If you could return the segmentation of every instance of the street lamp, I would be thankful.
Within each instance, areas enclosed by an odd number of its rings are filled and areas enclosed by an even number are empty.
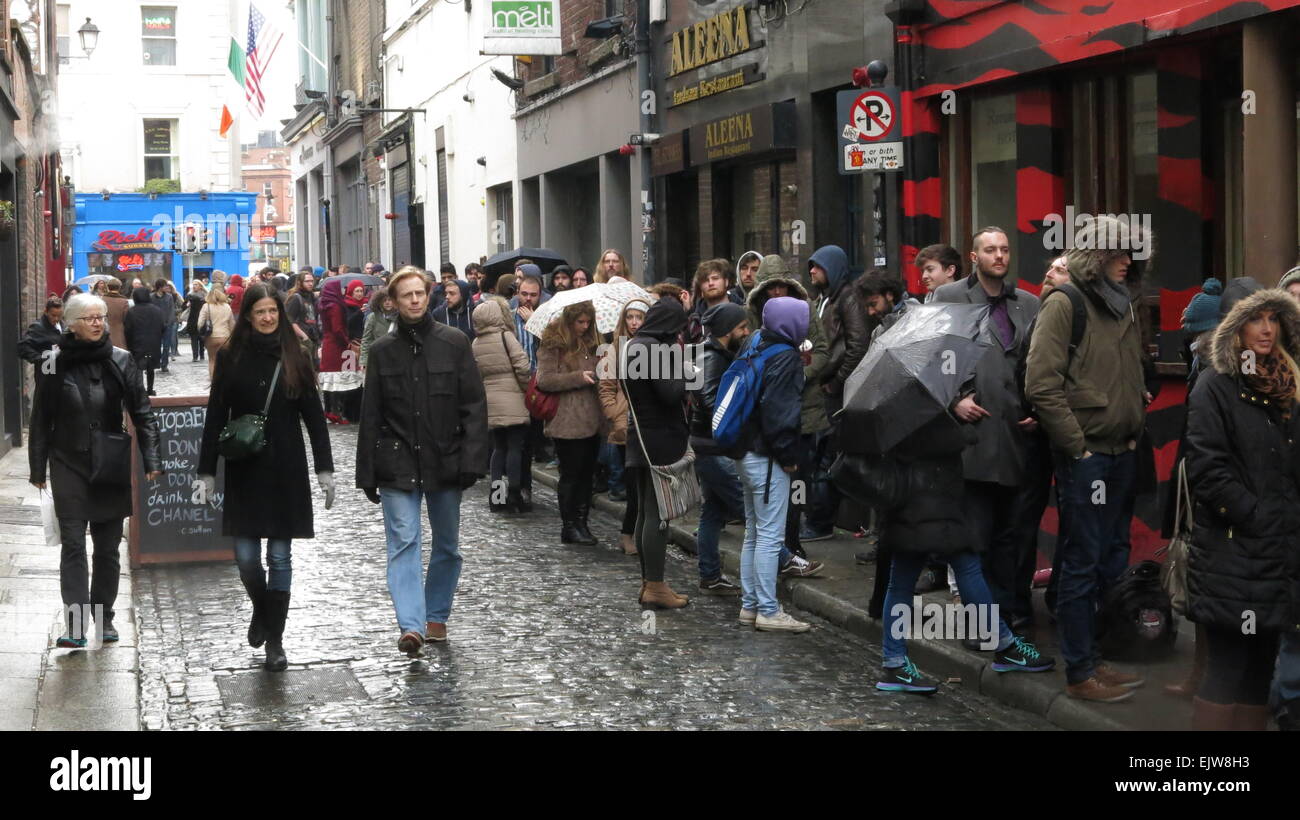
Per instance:
[[[94,25],[89,17],[87,17],[85,23],[78,31],[81,46],[88,59],[96,47],[99,33],[98,27]]]

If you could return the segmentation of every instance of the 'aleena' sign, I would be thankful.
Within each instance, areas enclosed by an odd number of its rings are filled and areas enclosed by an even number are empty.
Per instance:
[[[483,54],[534,55],[557,55],[562,54],[559,0],[489,0],[486,28],[482,50]]]

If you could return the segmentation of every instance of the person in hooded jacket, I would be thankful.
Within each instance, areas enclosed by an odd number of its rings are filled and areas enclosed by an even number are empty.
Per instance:
[[[335,495],[331,446],[309,357],[299,344],[286,316],[283,298],[274,286],[259,283],[247,288],[241,316],[228,343],[215,353],[216,371],[210,391],[198,462],[198,474],[210,499],[215,496],[220,434],[228,422],[250,413],[262,413],[271,394],[264,427],[265,447],[261,452],[243,460],[225,460],[222,535],[233,537],[240,577],[253,607],[247,639],[252,648],[266,644],[265,669],[281,672],[288,664],[283,645],[283,634],[289,607],[292,575],[291,539],[314,538],[313,509],[301,428],[305,425],[312,449],[314,469],[328,510]],[[267,568],[262,565],[262,538],[266,539]]]
[[[444,284],[444,302],[432,311],[431,316],[435,321],[462,331],[472,342],[476,336],[475,325],[472,316],[474,308],[472,304],[472,292],[468,283],[462,280],[454,280]]]
[[[800,417],[801,448],[798,469],[791,480],[803,481],[808,495],[808,503],[792,504],[786,519],[783,548],[797,557],[799,561],[791,562],[782,557],[782,573],[799,577],[811,577],[821,571],[822,563],[808,559],[801,542],[825,540],[833,537],[834,511],[831,507],[837,505],[837,497],[825,480],[818,480],[818,475],[824,475],[834,457],[829,434],[831,424],[827,411],[827,397],[820,384],[832,372],[827,339],[821,319],[817,315],[806,288],[779,255],[773,254],[762,258],[748,296],[747,313],[751,331],[756,332],[761,328],[764,305],[771,298],[789,297],[804,300],[809,306],[807,337],[800,346],[800,356],[803,364],[804,384]]]
[[[737,261],[735,273],[735,285],[728,292],[728,298],[735,303],[744,306],[747,302],[748,295],[754,286],[763,255],[753,250],[744,252]]]
[[[653,485],[651,466],[671,466],[683,458],[688,447],[689,432],[684,407],[686,380],[680,368],[673,367],[673,361],[682,361],[678,340],[687,323],[686,311],[676,299],[662,298],[648,310],[638,333],[625,345],[621,375],[630,415],[627,432],[626,465],[629,485],[636,488],[638,515],[634,534],[642,572],[642,585],[638,600],[643,605],[671,609],[686,606],[690,598],[676,594],[665,581],[664,572],[669,531],[663,524]]]
[[[487,404],[488,426],[492,442],[489,507],[492,512],[522,512],[523,457],[531,419],[523,399],[531,376],[530,363],[514,333],[514,321],[507,300],[498,296],[486,296],[473,312],[476,335],[472,343],[473,354],[484,383]]]
[[[349,351],[350,343],[347,322],[348,305],[342,287],[341,277],[330,277],[324,284],[318,304],[317,314],[321,331],[321,344],[319,378],[320,389],[324,393],[325,417],[328,422],[336,424],[348,424],[352,421],[346,417],[344,408],[348,394],[362,387],[362,376],[354,358],[345,361],[345,353]]]
[[[379,288],[370,300],[370,309],[365,319],[360,348],[360,364],[363,371],[368,367],[369,349],[376,340],[391,332],[397,319],[396,306],[386,288]]]
[[[97,619],[102,643],[119,640],[113,621],[120,574],[119,553],[124,518],[132,515],[133,500],[129,457],[101,465],[95,452],[108,453],[103,436],[122,436],[124,411],[131,417],[146,479],[153,490],[162,474],[158,424],[134,360],[127,351],[113,347],[105,326],[107,310],[101,298],[79,293],[65,304],[67,330],[61,337],[53,374],[38,374],[33,397],[28,445],[29,482],[43,491],[49,479],[61,535],[60,584],[67,631],[56,641],[58,647],[77,648],[86,646],[87,615]],[[88,526],[93,544],[93,576],[88,579],[86,536]]]
[[[245,290],[244,278],[238,274],[230,276],[226,289],[226,294],[230,301],[230,306],[234,315],[239,316],[241,312],[242,302]]]
[[[1203,627],[1208,649],[1207,667],[1193,706],[1193,729],[1264,731],[1269,718],[1268,698],[1280,636],[1300,629],[1300,475],[1295,465],[1300,458],[1300,368],[1300,306],[1283,290],[1261,290],[1238,301],[1214,332],[1209,369],[1201,375],[1188,402],[1187,441],[1188,482],[1196,502],[1187,568],[1188,618]],[[1242,629],[1248,613],[1254,629]]]
[[[828,343],[829,371],[823,380],[823,389],[831,398],[829,412],[833,415],[842,405],[844,384],[865,354],[869,339],[866,313],[859,304],[850,285],[852,278],[847,255],[839,246],[829,245],[818,249],[809,259],[809,271],[812,282],[819,295],[815,308],[824,328]]]
[[[599,340],[594,309],[589,301],[569,306],[547,326],[538,344],[536,377],[538,389],[556,396],[558,403],[557,415],[545,423],[544,435],[554,441],[559,471],[557,491],[562,522],[561,542],[591,545],[598,543],[587,526],[592,488],[604,418],[598,395],[596,375]]]
[[[134,307],[127,313],[124,320],[124,328],[128,349],[132,354],[138,367],[146,376],[147,395],[151,396],[155,395],[154,384],[155,372],[161,353],[166,321],[161,311],[153,301],[148,288],[140,287],[133,292]]]

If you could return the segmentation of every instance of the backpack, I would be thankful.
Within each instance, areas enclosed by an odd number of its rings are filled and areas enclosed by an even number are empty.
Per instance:
[[[1164,591],[1160,579],[1160,564],[1147,560],[1128,568],[1105,595],[1098,616],[1098,640],[1103,656],[1114,659],[1146,662],[1166,656],[1172,652],[1177,633],[1176,621],[1168,594]]]
[[[751,416],[760,392],[763,374],[767,361],[779,352],[795,350],[787,343],[773,343],[761,351],[756,350],[761,336],[755,333],[753,339],[729,366],[720,380],[711,425],[713,437],[716,444],[726,450],[739,444],[743,429]]]
[[[1071,302],[1072,310],[1071,336],[1068,349],[1067,369],[1072,360],[1085,334],[1088,320],[1085,298],[1082,292],[1072,283],[1065,283],[1055,288],[1053,292],[1063,292]]]

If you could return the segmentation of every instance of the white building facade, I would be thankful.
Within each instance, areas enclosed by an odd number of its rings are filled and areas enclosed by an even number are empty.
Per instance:
[[[171,0],[167,2],[140,2],[136,0],[74,0],[57,6],[62,63],[59,77],[60,147],[65,170],[78,191],[134,192],[151,179],[176,179],[182,191],[227,191],[240,189],[239,111],[232,102],[233,81],[226,64],[232,35],[242,44],[246,35],[246,5],[234,0]],[[77,32],[88,18],[99,30],[97,46],[88,58],[82,50]],[[220,136],[222,106],[229,102],[237,120],[225,137]]]
[[[492,76],[492,68],[513,76],[513,57],[480,54],[490,3],[452,3],[430,0],[413,4],[391,2],[387,3],[383,47],[384,108],[423,109],[424,113],[385,112],[381,144],[386,180],[386,200],[391,213],[401,216],[408,207],[415,216],[408,230],[419,234],[411,244],[418,245],[422,237],[425,268],[436,271],[439,263],[451,261],[463,275],[465,265],[518,245],[516,210],[517,143],[514,119],[514,92]],[[386,267],[409,260],[400,227],[382,248]]]

